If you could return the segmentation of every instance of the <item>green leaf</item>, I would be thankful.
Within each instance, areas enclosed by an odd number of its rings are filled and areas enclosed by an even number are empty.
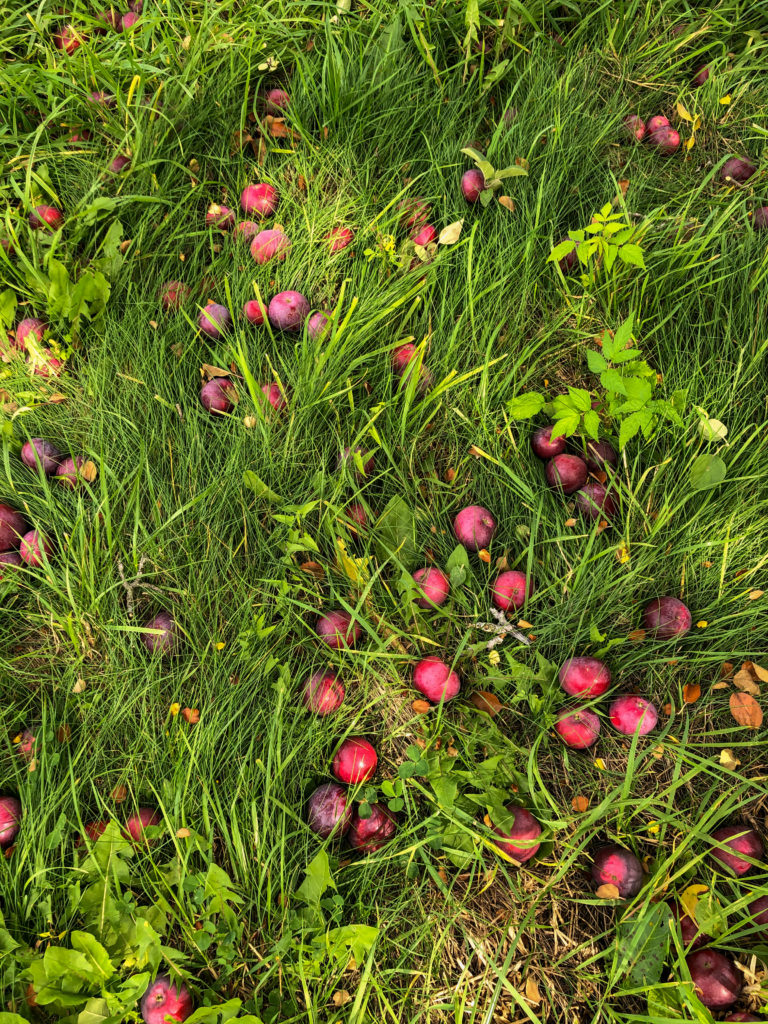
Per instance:
[[[716,938],[725,932],[727,925],[727,914],[712,891],[708,891],[697,900],[695,911],[695,921],[702,933]]]
[[[94,972],[100,973],[105,981],[114,974],[115,969],[111,962],[108,952],[94,936],[85,931],[73,930],[70,937],[73,949],[81,951],[90,964]]]
[[[627,390],[625,380],[619,371],[611,367],[601,372],[600,379],[601,383],[605,390],[627,396]]]
[[[490,204],[493,198],[493,190],[489,188],[485,188],[480,194],[480,202],[482,207],[485,208]]]
[[[584,414],[583,421],[584,431],[594,440],[599,440],[600,420],[596,410],[591,409]]]
[[[576,247],[576,243],[570,239],[566,239],[553,248],[546,262],[558,262],[564,257],[573,251]]]
[[[273,491],[252,471],[246,470],[243,474],[243,482],[245,486],[254,492],[257,496],[262,498],[271,503],[282,503],[283,499]]]
[[[380,558],[384,560],[393,555],[406,569],[414,564],[418,556],[418,549],[416,541],[416,528],[414,512],[401,496],[396,495],[391,498],[377,522],[375,528],[376,547]]]
[[[501,80],[506,73],[510,65],[510,61],[505,59],[496,64],[484,78],[483,87],[483,93],[489,90]]]
[[[634,233],[634,227],[625,227],[624,229],[612,235],[612,242],[617,246],[623,245],[630,241]]]
[[[449,825],[442,834],[442,850],[454,866],[460,870],[466,869],[472,862],[474,858],[474,846],[471,835],[456,825]]]
[[[726,464],[719,456],[708,454],[703,454],[695,459],[691,467],[689,479],[691,487],[695,490],[702,490],[712,488],[720,484],[725,478],[727,470]]]
[[[492,164],[486,160],[480,160],[477,165],[484,177],[486,184],[494,177],[494,169]]]
[[[650,381],[643,378],[631,376],[624,376],[625,394],[631,399],[639,403],[645,404],[651,399],[653,391],[653,386]]]
[[[635,359],[641,355],[640,350],[635,348],[629,348],[620,350],[614,349],[611,360],[614,364],[622,364]]]
[[[87,226],[92,226],[102,217],[109,213],[113,212],[117,204],[116,198],[102,196],[97,198],[82,210],[79,216],[80,224]]]
[[[10,289],[5,289],[0,295],[0,326],[5,329],[9,329],[14,322],[17,300],[15,292]]]
[[[600,373],[608,367],[608,363],[604,356],[599,351],[592,349],[588,349],[586,354],[588,367],[591,372],[598,374]]]
[[[591,409],[591,403],[592,397],[590,392],[584,389],[569,387],[568,392],[572,402],[573,408],[581,412],[585,412]]]
[[[296,897],[311,905],[317,905],[328,888],[336,888],[330,869],[330,864],[328,854],[324,849],[320,849],[314,858],[307,866],[304,881],[295,893]]]
[[[711,418],[701,418],[698,423],[699,432],[706,441],[719,441],[724,440],[728,432],[727,426],[717,419]]]
[[[646,269],[643,257],[642,249],[637,245],[630,242],[619,247],[618,252],[619,257],[625,264],[637,266],[642,269]]]
[[[528,171],[524,168],[518,165],[512,165],[495,172],[495,177],[502,180],[508,178],[515,177],[528,176]]]
[[[446,563],[446,570],[449,574],[451,586],[456,587],[463,585],[466,579],[470,566],[469,556],[463,545],[458,545],[453,551]]]
[[[640,431],[643,421],[641,413],[637,412],[631,414],[623,420],[620,427],[618,444],[619,448],[623,450],[632,438]]]
[[[604,342],[604,352],[607,341],[610,345],[611,353],[605,352],[609,359],[613,358],[613,352],[622,350],[632,338],[634,314],[630,314],[628,318],[618,327],[613,337],[607,336]]]
[[[510,416],[514,419],[528,419],[538,415],[541,411],[545,403],[544,396],[539,393],[533,392],[527,392],[514,397],[507,402],[507,409]]]
[[[554,424],[549,438],[553,440],[561,436],[571,436],[577,432],[580,425],[581,417],[577,414],[571,414],[560,419]]]
[[[657,986],[649,990],[647,996],[648,1017],[663,1024],[671,1020],[683,1020],[684,1016],[677,982],[667,987]]]
[[[607,271],[610,272],[615,262],[616,256],[618,251],[616,246],[607,243],[604,248],[605,266]]]
[[[466,155],[467,155],[476,162],[479,162],[485,160],[485,156],[479,151],[471,147],[466,147],[461,149],[461,152]]]
[[[667,904],[659,903],[620,923],[617,929],[615,968],[624,979],[624,988],[631,989],[656,985],[661,978],[669,948],[671,911]]]

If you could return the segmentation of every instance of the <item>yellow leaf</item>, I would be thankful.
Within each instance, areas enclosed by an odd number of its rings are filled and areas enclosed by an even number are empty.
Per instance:
[[[182,827],[177,830],[176,835],[177,838],[186,838],[190,837],[191,833],[188,828]]]
[[[730,770],[734,770],[741,764],[740,760],[735,757],[731,749],[726,748],[720,751],[719,760],[720,765],[729,769]]]
[[[534,629],[533,624],[524,619],[520,619],[517,623],[518,628],[523,629]]]
[[[501,205],[509,211],[514,212],[515,208],[515,204],[511,197],[504,195],[498,197],[498,201],[500,205]]]
[[[527,977],[525,985],[525,997],[527,1001],[535,1005],[541,1002],[541,998],[537,984],[532,977]]]
[[[463,218],[442,229],[439,235],[438,240],[439,244],[444,245],[448,245],[455,244],[460,237],[464,221]]]
[[[368,581],[370,574],[368,567],[370,561],[370,557],[352,558],[347,554],[345,542],[340,538],[336,538],[337,552],[337,565],[340,570],[344,572],[348,579],[355,584],[365,583]]]
[[[761,590],[753,590],[749,592],[748,597],[749,600],[757,600],[765,593]]]
[[[701,620],[696,623],[697,628],[703,629],[708,627],[708,621],[706,620]]]
[[[220,651],[223,650],[226,645],[225,642],[215,642],[215,649]]]
[[[697,114],[694,120],[693,124],[692,129],[694,133],[701,127],[702,123],[701,116]]]
[[[652,834],[656,835],[660,832],[660,827],[658,821],[650,821],[647,826],[647,831]]]
[[[768,682],[768,670],[753,662],[753,671],[757,678],[764,682]]]
[[[730,94],[727,94],[719,99],[719,103],[722,105],[730,105],[732,98]]]
[[[630,554],[629,549],[626,543],[623,540],[618,546],[616,550],[616,556],[621,564],[627,564],[630,560]]]
[[[696,137],[692,136],[684,142],[685,150],[689,151],[692,149],[695,143],[695,138]]]
[[[678,100],[676,104],[676,109],[678,114],[680,118],[688,122],[693,122],[693,117],[687,110],[683,104]]]
[[[696,907],[700,896],[708,891],[708,887],[701,884],[693,884],[685,889],[680,897],[680,901],[683,911],[695,922],[695,917]]]
[[[733,678],[734,685],[740,690],[756,697],[760,695],[760,688],[754,681],[750,673],[743,668],[736,672]]]
[[[177,716],[181,709],[181,705],[177,702],[175,702],[170,705],[170,712],[171,716]]]
[[[615,900],[619,898],[620,894],[618,887],[610,882],[602,885],[597,888],[596,893],[597,897],[601,899],[611,900]]]
[[[73,693],[79,694],[83,692],[86,688],[86,682],[83,678],[78,678],[73,686]]]
[[[597,768],[601,770],[606,770],[606,766],[604,760],[600,757],[595,759],[594,763]]]

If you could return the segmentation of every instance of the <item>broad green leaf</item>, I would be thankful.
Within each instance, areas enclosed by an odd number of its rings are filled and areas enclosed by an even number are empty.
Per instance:
[[[485,160],[485,156],[479,151],[471,147],[466,147],[461,149],[461,152],[466,155],[467,155],[476,162],[479,162]]]
[[[629,442],[640,431],[642,424],[642,418],[640,413],[636,412],[631,414],[622,421],[619,433],[619,448],[624,449]]]
[[[604,352],[607,341],[609,343],[611,352],[606,354],[611,360],[613,352],[623,350],[632,339],[632,335],[634,318],[634,314],[630,314],[628,318],[622,322],[615,332],[613,338],[606,338],[604,342]]]
[[[296,897],[311,905],[316,905],[328,888],[336,888],[330,869],[330,864],[328,854],[324,849],[320,849],[314,858],[307,866],[304,880],[295,893]]]
[[[471,835],[456,825],[449,825],[442,834],[442,850],[454,866],[460,870],[466,869],[472,862],[474,858],[474,846]]]
[[[446,570],[450,577],[451,586],[461,586],[465,581],[470,565],[469,557],[467,552],[463,545],[457,545],[449,557],[446,563]]]
[[[605,247],[604,254],[606,270],[610,272],[615,262],[616,256],[618,251],[616,246],[608,244]]]
[[[93,935],[85,931],[73,930],[70,937],[73,949],[80,951],[86,958],[95,972],[99,972],[105,981],[114,974],[115,969],[105,948]]]
[[[568,393],[574,408],[581,412],[585,412],[591,409],[591,403],[592,397],[589,391],[584,389],[569,387]]]
[[[283,499],[273,491],[252,471],[246,470],[243,474],[243,481],[244,485],[254,492],[258,497],[262,497],[267,501],[271,503],[282,503]]]
[[[669,948],[671,911],[667,904],[659,903],[643,910],[639,914],[621,922],[617,929],[615,966],[617,973],[623,977],[623,988],[632,989],[655,985],[661,978]]]
[[[614,364],[623,364],[636,359],[641,354],[639,349],[631,348],[618,350],[614,349],[611,360]]]
[[[510,416],[514,419],[528,419],[538,415],[541,411],[545,403],[544,396],[539,393],[533,392],[527,392],[510,399],[507,403],[507,409]]]
[[[482,207],[484,208],[488,207],[492,200],[494,194],[492,189],[486,187],[480,194],[480,202]]]
[[[579,415],[575,413],[560,419],[553,425],[550,437],[553,440],[560,436],[571,436],[577,432],[579,428],[581,419]]]
[[[704,439],[708,441],[717,441],[724,440],[728,432],[727,426],[717,419],[711,418],[701,418],[698,423],[698,429]]]
[[[512,177],[524,176],[528,176],[528,170],[518,165],[513,165],[502,169],[495,171],[495,177],[501,180]]]
[[[604,356],[596,350],[592,349],[587,349],[587,361],[588,367],[591,372],[599,374],[607,368],[608,364]]]
[[[14,322],[17,300],[15,292],[10,289],[5,289],[0,295],[0,327],[9,329]]]
[[[618,254],[620,259],[626,264],[636,266],[642,269],[646,269],[642,250],[639,245],[632,243],[627,243],[619,247]]]
[[[566,239],[553,248],[548,258],[547,262],[558,262],[564,257],[573,251],[577,244],[572,239]]]
[[[600,374],[600,381],[605,390],[611,392],[627,396],[627,389],[624,378],[616,369],[609,367]]]
[[[593,440],[599,440],[600,420],[596,411],[591,409],[583,415],[583,425],[586,432]]]
[[[727,468],[725,463],[719,456],[708,454],[702,454],[695,459],[691,467],[689,480],[691,487],[695,490],[709,489],[718,485],[725,479]]]
[[[509,59],[504,59],[495,65],[485,77],[483,83],[483,92],[487,92],[502,79],[510,65]]]
[[[494,177],[494,167],[488,160],[480,160],[477,165],[484,177],[486,184]]]
[[[80,223],[86,226],[92,226],[102,217],[107,214],[113,212],[117,204],[117,200],[111,197],[101,196],[94,200],[82,210],[79,216]]]
[[[414,512],[401,496],[396,495],[391,498],[377,522],[375,528],[376,547],[382,561],[393,555],[406,569],[413,565],[418,555],[418,549],[416,541],[416,528]]]

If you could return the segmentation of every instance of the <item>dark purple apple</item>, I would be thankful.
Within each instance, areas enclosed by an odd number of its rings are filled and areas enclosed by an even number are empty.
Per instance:
[[[370,804],[371,814],[366,818],[361,817],[357,807],[353,813],[347,837],[349,845],[354,849],[367,854],[375,852],[392,840],[397,830],[396,816],[385,806],[379,803]]]
[[[556,456],[564,453],[567,445],[566,437],[561,435],[553,440],[551,437],[553,426],[538,428],[531,437],[531,446],[535,455],[542,460],[546,461]]]
[[[434,606],[441,606],[446,600],[450,591],[450,582],[448,577],[438,568],[425,567],[413,573],[413,579],[419,586],[419,591],[422,596],[417,599],[416,603],[420,608],[428,609]]]
[[[442,701],[446,702],[456,697],[461,689],[460,679],[457,673],[444,662],[435,656],[428,656],[417,663],[414,668],[413,677],[413,686],[432,703],[438,704]]]
[[[611,676],[608,667],[599,659],[588,657],[572,657],[564,662],[559,671],[559,681],[564,691],[570,696],[581,698],[597,697],[605,693],[611,684]]]
[[[705,84],[705,82],[710,78],[710,71],[709,67],[705,66],[700,68],[693,78],[692,83],[693,87],[698,88]]]
[[[11,567],[11,569],[19,568],[23,565],[23,561],[18,551],[14,550],[8,550],[6,551],[0,551],[0,581],[11,575],[7,572],[7,567]]]
[[[153,630],[159,632],[142,632],[142,641],[147,650],[152,654],[158,654],[162,655],[174,653],[179,646],[179,637],[177,625],[174,617],[167,612],[161,611],[145,624],[145,630]]]
[[[630,736],[637,733],[641,736],[648,734],[656,726],[658,719],[658,713],[653,703],[633,694],[627,694],[614,699],[609,708],[609,715],[611,723],[618,732]]]
[[[756,209],[754,212],[752,220],[752,226],[755,231],[763,231],[768,229],[768,206],[763,206]]]
[[[229,333],[232,325],[232,318],[226,306],[209,301],[199,315],[198,324],[201,332],[213,340],[217,340]]]
[[[611,519],[617,513],[617,506],[613,493],[609,492],[604,485],[594,481],[588,481],[576,494],[576,506],[580,512],[593,520],[598,520],[602,518]]]
[[[179,1024],[184,1021],[192,1014],[194,1007],[191,995],[185,985],[179,982],[172,982],[168,975],[157,975],[154,981],[150,984],[140,1002],[140,1010],[143,1021],[147,1024]]]
[[[269,321],[275,329],[295,333],[301,331],[310,311],[310,304],[306,297],[298,291],[288,290],[276,294],[269,303],[268,310]]]
[[[32,438],[24,444],[21,450],[21,460],[28,467],[36,470],[40,467],[46,476],[50,476],[57,472],[59,463],[63,457],[61,451],[51,442],[41,438]]]
[[[269,404],[276,412],[280,412],[287,407],[287,402],[284,394],[278,383],[276,383],[262,385],[261,390],[265,396]]]
[[[614,844],[608,844],[599,848],[594,855],[591,868],[592,878],[598,885],[611,884],[617,887],[620,897],[627,899],[636,895],[641,889],[644,878],[642,865],[639,859],[631,851]]]
[[[324,840],[334,835],[338,837],[346,834],[349,829],[352,817],[352,808],[347,801],[347,789],[337,783],[330,782],[319,785],[311,794],[307,803],[307,823],[310,830]]]
[[[723,865],[729,868],[738,876],[742,876],[754,870],[755,866],[745,857],[755,861],[762,861],[765,852],[762,840],[756,831],[744,825],[732,823],[721,827],[712,833],[711,838],[718,846],[713,846],[710,852],[712,857]]]
[[[739,183],[743,183],[750,179],[757,171],[756,167],[750,160],[734,157],[726,161],[720,170],[720,175],[723,181],[730,179]]]
[[[582,488],[587,481],[587,467],[585,461],[578,456],[570,454],[561,454],[555,456],[546,463],[545,470],[546,479],[549,486],[566,494],[570,494]]]
[[[676,598],[667,596],[655,599],[646,606],[643,616],[643,626],[657,638],[662,639],[671,639],[684,635],[690,630],[692,622],[691,612],[683,602]]]
[[[110,173],[116,174],[120,173],[128,167],[130,166],[131,160],[130,156],[123,154],[116,155],[107,168]]]
[[[533,591],[533,585],[522,571],[514,570],[508,570],[498,576],[491,586],[491,599],[496,608],[505,612],[511,609],[518,609],[522,607],[527,599]]]
[[[683,945],[692,951],[697,949],[711,941],[711,937],[702,932],[696,922],[683,910],[682,906],[675,898],[667,903],[679,926]]]
[[[338,710],[345,698],[345,688],[343,684],[334,673],[319,671],[310,676],[305,683],[302,692],[302,702],[306,708],[315,714],[322,717],[329,715]]]
[[[496,522],[488,509],[481,506],[472,505],[464,508],[455,517],[453,527],[456,538],[467,550],[476,551],[487,548],[496,530]]]
[[[585,749],[591,746],[597,741],[600,731],[600,721],[597,715],[588,709],[569,709],[561,712],[556,719],[554,726],[556,732],[567,746],[576,749]]]
[[[763,895],[751,902],[747,908],[749,916],[752,920],[753,924],[760,926],[762,930],[762,937],[765,942],[768,937],[768,895]]]
[[[332,649],[344,649],[353,647],[360,638],[361,634],[361,626],[356,622],[352,625],[352,617],[348,612],[340,610],[334,610],[317,618],[316,631],[319,637]]]
[[[340,782],[347,784],[356,784],[368,781],[375,773],[378,761],[377,755],[373,746],[363,737],[356,736],[348,738],[342,742],[334,756],[332,766],[333,773]]]
[[[204,409],[212,415],[223,415],[231,413],[234,407],[233,400],[236,391],[234,383],[227,378],[212,378],[203,385],[200,392],[200,401]]]
[[[703,1004],[710,1009],[722,1009],[731,1006],[739,997],[742,987],[742,979],[733,962],[719,951],[712,949],[702,949],[691,953],[686,958],[686,964],[695,987],[696,993]]]
[[[526,862],[534,857],[541,845],[538,841],[542,831],[541,825],[527,809],[510,803],[506,805],[505,809],[513,818],[513,824],[505,829],[498,826],[493,826],[493,831],[501,838],[493,841],[495,845],[521,864]]]
[[[6,551],[19,548],[22,537],[29,531],[29,525],[22,515],[10,506],[0,503],[0,551]]]
[[[560,258],[558,265],[563,274],[567,275],[573,272],[579,264],[578,252],[578,248],[581,243],[576,241],[572,250]],[[562,238],[558,244],[568,240]]]
[[[618,457],[616,451],[610,443],[604,440],[588,440],[586,444],[586,462],[588,470],[592,473],[596,473],[604,470],[608,467],[615,468],[618,462]]]

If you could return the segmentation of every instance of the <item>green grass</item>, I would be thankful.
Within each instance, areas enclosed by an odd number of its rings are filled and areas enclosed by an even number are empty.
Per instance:
[[[766,10],[733,0],[715,6],[665,2],[478,4],[479,49],[464,44],[473,5],[357,4],[346,14],[333,4],[147,3],[136,34],[94,37],[68,59],[53,48],[54,4],[6,8],[3,27],[2,233],[18,252],[0,256],[1,289],[18,298],[17,317],[47,313],[35,283],[50,244],[26,229],[29,206],[54,196],[68,219],[56,250],[73,278],[93,260],[110,256],[108,308],[92,323],[51,315],[52,337],[76,349],[61,379],[30,378],[21,362],[5,364],[1,500],[23,509],[57,549],[46,570],[6,574],[0,584],[0,691],[5,711],[0,791],[19,794],[25,811],[20,835],[0,874],[4,927],[22,947],[60,943],[83,923],[84,851],[74,845],[84,823],[152,804],[163,813],[163,842],[133,858],[124,915],[154,904],[168,915],[167,939],[200,1000],[237,996],[265,1021],[663,1022],[659,992],[682,991],[684,949],[675,930],[660,984],[630,984],[619,954],[659,902],[697,882],[710,887],[729,914],[718,944],[746,965],[767,948],[745,913],[752,894],[768,892],[763,868],[740,881],[713,869],[707,834],[732,817],[763,829],[767,796],[762,734],[736,726],[727,707],[732,688],[714,689],[723,661],[767,663],[764,584],[766,573],[766,240],[748,225],[750,211],[766,203]],[[414,740],[431,752],[450,747],[467,792],[516,791],[544,825],[547,845],[524,869],[494,856],[482,815],[438,806],[427,778],[406,779],[397,840],[366,859],[329,845],[338,901],[322,904],[327,926],[370,925],[379,933],[361,963],[321,956],[325,924],[306,933],[295,893],[320,845],[303,823],[305,797],[325,777],[338,738],[364,733],[379,750],[379,779],[394,779]],[[641,350],[663,378],[662,394],[687,389],[685,423],[630,442],[620,462],[621,513],[608,531],[567,524],[572,506],[547,488],[529,446],[530,424],[510,419],[505,402],[522,391],[594,385],[584,355],[593,338],[634,313]],[[514,668],[601,650],[619,691],[635,688],[671,710],[648,740],[625,741],[607,723],[592,754],[567,753],[550,728],[563,699],[559,687]],[[629,268],[588,288],[546,263],[551,247],[618,194],[620,179],[629,181],[623,209],[642,227],[647,270]],[[261,296],[296,287],[334,315],[333,333],[321,343],[244,326],[211,344],[194,327],[202,294],[238,312],[257,287]],[[467,503],[487,506],[499,522],[488,565],[473,555],[467,580],[439,612],[417,613],[401,589],[403,568],[445,564],[454,547],[452,516]],[[277,218],[294,242],[286,262],[257,268],[244,245],[203,225],[210,202],[236,207],[243,185],[268,179],[282,193]],[[428,199],[437,228],[465,217],[460,242],[439,252],[424,274],[365,257],[381,233],[402,237],[396,204],[414,194]],[[488,590],[498,559],[531,572],[538,586],[523,613],[536,640],[529,648],[507,637],[494,666],[475,622],[489,619]],[[460,668],[465,694],[491,689],[505,706],[493,719],[463,700],[420,716],[411,710],[410,667],[421,653],[441,653]],[[673,112],[676,100],[703,120],[690,156],[664,160],[625,141],[620,123],[627,112]],[[627,905],[597,900],[584,873],[592,848],[610,839],[646,858],[647,886]],[[360,500],[374,520],[397,495],[414,512],[418,555],[413,566],[380,555],[374,531],[355,539],[343,510]],[[525,157],[530,176],[505,183],[516,209],[467,207],[457,186],[473,141],[500,167]],[[72,493],[22,467],[18,447],[38,435],[98,463],[98,480]],[[263,168],[232,136],[257,130],[258,96],[275,84],[287,85],[297,141],[271,139]],[[697,624],[681,643],[630,642],[648,600],[664,593],[684,598]],[[331,665],[344,677],[348,699],[335,719],[311,721],[298,700],[306,676]],[[212,420],[197,403],[203,363],[235,368],[241,400],[232,418]],[[321,651],[312,626],[320,609],[353,608],[364,633],[355,651]],[[241,898],[234,924],[196,900],[190,878],[217,862]],[[174,610],[184,638],[177,658],[148,658],[137,631],[160,607]],[[391,350],[407,339],[420,344],[435,385],[425,398],[391,374]],[[689,466],[704,451],[718,451],[728,467],[725,482],[710,491],[691,490]],[[749,153],[763,169],[741,189],[722,185],[717,168],[732,153]],[[177,316],[161,314],[158,287],[176,277],[198,290]],[[6,1009],[31,1016],[11,953],[1,960]],[[335,462],[346,445],[374,452],[375,470],[362,484]],[[257,387],[273,379],[287,389],[288,411],[266,416]],[[371,575],[357,588],[335,560],[339,536]],[[338,222],[355,228],[353,249],[330,257],[321,237]],[[728,425],[727,442],[710,445],[700,439],[696,406]],[[434,841],[451,823],[468,850],[460,869]],[[37,735],[35,771],[29,771],[11,741],[26,726]],[[84,96],[96,88],[117,96],[115,109],[94,113]],[[280,497],[270,502],[242,485],[249,469]],[[131,151],[131,170],[114,178],[104,168],[121,150]],[[125,252],[103,251],[106,233],[119,219]],[[309,534],[318,550],[290,551],[291,529]],[[173,702],[201,710],[197,726],[169,713]],[[195,921],[218,921],[216,939],[205,949]],[[700,91],[688,84],[703,62],[714,71]],[[130,618],[125,588],[143,565]],[[88,125],[91,141],[71,145],[69,130]],[[685,705],[682,688],[697,682],[703,695]],[[724,747],[742,762],[734,771],[719,763]],[[80,3],[71,18],[84,26],[93,12]],[[525,1002],[527,980],[536,981],[541,1001]],[[308,559],[323,567],[320,580],[300,568]],[[699,1005],[681,1019],[709,1020]]]

